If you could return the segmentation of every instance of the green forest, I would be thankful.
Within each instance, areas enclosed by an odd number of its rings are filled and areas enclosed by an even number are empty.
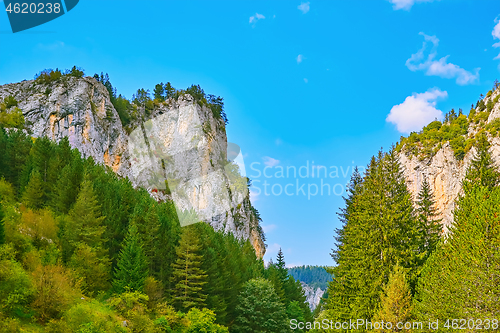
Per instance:
[[[334,276],[327,290],[328,298],[322,302],[320,314],[316,319],[318,326],[310,332],[348,331],[353,332],[378,331],[390,332],[397,331],[434,332],[494,330],[498,332],[500,315],[500,173],[492,157],[489,138],[495,134],[480,130],[473,138],[475,152],[462,184],[462,192],[456,201],[452,224],[447,235],[435,206],[435,199],[428,183],[425,179],[414,203],[407,187],[397,152],[408,147],[410,155],[414,147],[412,141],[404,140],[402,147],[393,147],[387,152],[380,151],[368,164],[365,174],[354,173],[348,186],[349,190],[339,215],[343,226],[336,231],[335,246],[332,255],[336,265],[328,271]],[[323,319],[341,323],[362,319],[371,323],[389,323],[392,328],[371,326],[319,327]],[[453,127],[461,119],[468,119],[463,115],[448,116],[443,126]],[[468,118],[477,117],[480,112],[491,112],[491,104],[486,111],[480,110]],[[411,326],[397,328],[397,323],[410,323]],[[423,138],[429,131],[429,125],[418,137]],[[434,327],[428,327],[430,322],[439,324]]]
[[[296,279],[307,284],[313,288],[319,288],[325,291],[329,283],[332,279],[332,275],[328,272],[326,267],[318,266],[303,265],[294,267],[288,269],[290,275]]]
[[[288,318],[313,319],[299,281],[288,274],[281,250],[275,263],[265,267],[262,260],[257,258],[250,242],[238,239],[230,233],[217,232],[205,222],[181,228],[172,202],[155,202],[147,191],[133,188],[128,179],[121,179],[110,169],[96,164],[92,158],[82,159],[79,152],[71,148],[67,139],[55,143],[44,137],[34,139],[13,126],[9,129],[3,122],[0,134],[0,332],[76,332],[80,333],[107,332],[288,332]]]

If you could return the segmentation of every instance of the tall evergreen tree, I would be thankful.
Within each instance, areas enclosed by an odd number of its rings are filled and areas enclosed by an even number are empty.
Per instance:
[[[43,182],[40,175],[38,171],[33,171],[30,178],[27,186],[26,187],[22,197],[22,202],[26,204],[27,207],[34,209],[39,209],[43,207],[44,203],[44,187]]]
[[[410,193],[407,189],[403,172],[394,148],[386,154],[380,152],[377,157],[372,159],[365,176],[362,186],[354,186],[352,197],[348,197],[347,206],[340,216],[347,219],[338,238],[341,242],[332,256],[337,260],[337,266],[334,270],[334,278],[329,287],[329,302],[328,307],[339,319],[358,318],[372,318],[377,307],[382,286],[388,281],[393,266],[398,262],[409,271],[410,286],[415,283],[419,264],[417,258],[419,245],[417,236],[418,228]],[[360,178],[356,178],[351,182],[358,183]]]
[[[418,225],[419,249],[420,259],[422,264],[426,261],[429,256],[435,249],[440,239],[440,235],[442,231],[441,219],[437,219],[438,212],[432,191],[428,182],[425,178],[421,189],[417,197],[417,202],[416,200],[419,226]]]
[[[384,287],[381,296],[380,305],[372,320],[377,323],[382,321],[386,323],[390,322],[392,325],[392,329],[382,329],[381,332],[392,332],[401,331],[397,327],[398,322],[405,323],[410,321],[412,314],[412,298],[410,288],[406,280],[404,269],[397,264],[396,265],[391,273],[387,283]]]
[[[483,186],[490,188],[498,185],[500,180],[500,174],[496,168],[495,164],[490,152],[491,145],[488,140],[485,134],[481,134],[477,139],[476,147],[477,151],[472,161],[462,185],[464,190],[465,191],[469,190],[474,183],[478,182]]]
[[[500,204],[500,189],[498,185],[498,172],[493,164],[486,138],[482,136],[479,140],[478,152],[471,165],[463,182],[463,188],[464,192],[457,201],[454,213],[454,220],[447,239],[431,256],[425,266],[419,281],[416,306],[419,317],[424,320],[445,320],[449,318],[492,318],[500,314],[500,307],[497,302],[500,297],[500,253],[499,249],[500,229],[500,220],[498,216],[498,208]]]
[[[178,246],[176,250],[177,259],[172,265],[173,269],[172,273],[173,287],[173,291],[172,300],[178,309],[186,311],[193,307],[201,308],[205,305],[206,295],[202,293],[203,287],[206,283],[207,276],[201,268],[203,258],[201,254],[201,244],[195,227],[191,225],[186,227],[182,228],[181,238]]]
[[[143,251],[138,232],[138,229],[135,223],[131,223],[121,252],[118,261],[113,284],[115,291],[120,292],[125,291],[127,287],[134,291],[143,291],[145,281],[148,276],[148,268],[147,259]]]
[[[153,92],[154,98],[155,100],[162,101],[162,102],[165,101],[165,90],[163,82],[158,84],[156,84]]]
[[[63,248],[63,256],[66,261],[72,256],[77,246],[81,243],[85,244],[102,254],[106,252],[103,236],[106,227],[103,224],[104,217],[101,214],[101,208],[94,193],[91,182],[87,177],[82,183],[81,188],[76,201],[68,216],[62,226],[63,232],[63,238],[65,246]]]

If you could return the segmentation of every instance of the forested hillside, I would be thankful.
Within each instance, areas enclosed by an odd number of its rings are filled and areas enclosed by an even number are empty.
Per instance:
[[[325,267],[319,266],[313,266],[305,265],[303,266],[299,266],[293,267],[288,269],[290,275],[294,277],[295,279],[305,283],[313,288],[319,288],[323,290],[326,290],[328,283],[332,280],[332,276],[326,271]]]
[[[300,284],[288,274],[282,254],[278,256],[276,263],[265,268],[249,241],[240,240],[231,233],[217,232],[204,222],[181,228],[172,201],[156,202],[145,190],[134,189],[128,180],[119,178],[111,169],[96,164],[91,157],[82,160],[80,152],[71,148],[66,138],[56,144],[45,137],[33,138],[23,132],[24,120],[22,114],[15,109],[17,101],[11,99],[0,102],[0,308],[0,332],[228,332],[288,332],[287,318],[312,318]]]
[[[462,331],[498,330],[500,311],[500,219],[500,174],[497,165],[491,156],[492,148],[490,142],[496,135],[487,126],[486,131],[478,127],[470,134],[470,148],[474,153],[453,212],[453,220],[448,236],[443,238],[443,228],[435,203],[435,198],[425,178],[417,196],[413,198],[408,190],[398,155],[399,150],[430,147],[436,144],[435,138],[430,141],[423,141],[430,130],[427,126],[421,134],[414,134],[386,152],[380,151],[370,162],[364,175],[354,172],[350,182],[348,195],[339,215],[343,224],[336,232],[336,247],[331,255],[337,264],[332,270],[333,279],[328,288],[328,299],[317,319],[327,319],[336,322],[347,322],[353,317],[374,323],[383,321],[394,328],[390,329],[385,326],[385,331],[396,331],[398,323],[412,322],[409,327],[413,330],[427,332]],[[459,119],[468,119],[463,115],[455,116],[448,114],[441,128],[454,128]],[[494,105],[486,105],[478,102],[478,108],[492,110]],[[436,322],[440,324],[437,328],[429,327],[429,322]],[[363,325],[354,331],[366,331],[370,329]],[[477,124],[482,124],[474,120],[477,114],[472,113],[468,116]],[[456,158],[462,158],[461,150],[456,148]],[[445,135],[439,140],[457,140]],[[317,331],[338,331],[331,327]],[[423,144],[414,144],[417,137]]]

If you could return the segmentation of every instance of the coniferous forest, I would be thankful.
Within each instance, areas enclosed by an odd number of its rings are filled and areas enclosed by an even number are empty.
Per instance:
[[[95,163],[92,158],[82,159],[79,152],[71,148],[66,138],[57,144],[44,137],[32,138],[20,130],[0,128],[0,332],[284,332],[288,332],[288,318],[313,319],[299,282],[289,276],[281,250],[274,264],[264,267],[263,261],[257,258],[250,242],[238,239],[230,233],[216,232],[209,224],[199,223],[181,228],[172,202],[157,202],[144,190],[134,189],[128,179],[120,179],[113,171]]]
[[[393,147],[387,152],[380,151],[370,162],[363,175],[356,171],[351,178],[344,206],[339,214],[343,226],[336,230],[335,246],[331,255],[336,264],[330,271],[333,277],[317,318],[318,326],[310,332],[348,331],[352,332],[381,331],[388,332],[399,331],[432,332],[498,330],[500,315],[500,175],[498,166],[493,159],[489,133],[483,129],[476,132],[471,139],[475,150],[464,180],[461,184],[462,190],[455,204],[452,223],[447,234],[439,216],[434,196],[427,181],[423,180],[420,192],[413,199],[406,185],[398,153],[403,147]],[[364,320],[364,324],[334,328],[328,325],[320,327],[319,323],[325,319],[329,322],[348,323],[360,319]],[[454,117],[444,122],[443,127],[454,121]],[[398,327],[398,323],[409,324]]]

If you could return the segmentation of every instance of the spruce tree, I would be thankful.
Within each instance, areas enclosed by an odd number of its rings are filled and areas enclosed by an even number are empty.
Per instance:
[[[44,188],[42,180],[40,175],[37,171],[33,171],[30,178],[27,186],[26,187],[22,197],[22,202],[28,207],[34,209],[41,209],[44,204]]]
[[[63,257],[67,260],[72,256],[77,246],[81,243],[85,244],[104,255],[105,251],[104,240],[103,236],[106,226],[102,223],[105,217],[101,216],[101,207],[98,202],[90,180],[87,175],[82,183],[80,192],[75,203],[63,225],[63,240],[67,246],[63,248]]]
[[[498,178],[498,173],[493,165],[486,138],[482,137],[479,141],[478,153],[470,166],[463,184],[464,193],[458,198],[454,212],[454,220],[451,226],[447,241],[439,246],[426,263],[419,280],[416,308],[421,320],[445,320],[449,318],[492,318],[500,314],[500,307],[497,302],[500,297],[500,253],[498,243],[500,236],[500,221],[498,215],[498,208],[500,204],[500,187],[496,186]]]
[[[414,284],[419,270],[418,255],[418,222],[415,216],[411,195],[406,186],[404,175],[394,148],[386,154],[380,152],[371,162],[361,185],[354,185],[346,202],[346,208],[341,213],[341,218],[345,219],[344,225],[338,236],[339,242],[333,256],[337,263],[332,281],[329,287],[329,303],[327,308],[338,317],[332,319],[344,320],[350,318],[372,318],[377,307],[382,286],[388,281],[393,266],[398,262],[408,270],[410,286]],[[352,183],[358,183],[360,179],[356,175]]]
[[[390,332],[399,331],[396,324],[400,322],[405,323],[410,321],[413,309],[411,292],[405,276],[404,269],[396,263],[387,283],[384,287],[380,299],[380,306],[374,316],[373,321],[378,322],[384,321],[385,323],[390,322],[393,329],[382,329],[381,332]]]
[[[428,182],[425,178],[421,189],[417,197],[417,201],[416,201],[419,226],[418,225],[419,249],[420,259],[422,264],[426,261],[429,256],[435,249],[440,239],[440,235],[442,231],[442,226],[441,221],[443,220],[437,218],[438,212],[432,191]]]
[[[464,190],[467,191],[472,187],[475,182],[479,182],[483,186],[490,188],[498,185],[500,180],[500,174],[496,167],[490,151],[491,146],[485,134],[481,134],[477,139],[476,147],[477,151],[472,161],[462,185]]]
[[[207,297],[202,291],[203,287],[206,283],[207,276],[201,268],[203,258],[201,254],[201,247],[199,237],[194,226],[191,225],[186,227],[182,228],[181,238],[178,246],[176,250],[177,259],[172,265],[173,270],[172,272],[173,292],[172,299],[177,308],[180,310],[186,311],[194,307],[201,308],[205,305],[205,301]]]
[[[120,253],[113,282],[113,286],[116,292],[123,292],[128,288],[133,291],[143,291],[145,281],[148,276],[148,265],[146,257],[144,253],[138,232],[138,229],[135,223],[131,223],[129,227],[127,236],[124,242],[123,247]]]

